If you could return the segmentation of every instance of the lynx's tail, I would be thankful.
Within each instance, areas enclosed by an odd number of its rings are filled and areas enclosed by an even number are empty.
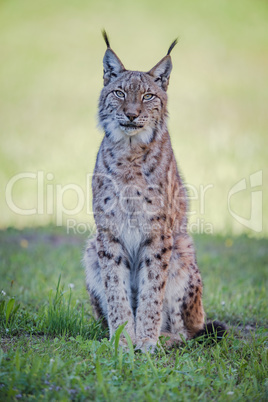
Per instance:
[[[228,329],[225,324],[215,320],[211,322],[204,324],[204,328],[200,330],[192,337],[189,339],[195,339],[199,342],[209,341],[207,343],[217,342],[221,341],[224,337],[226,337],[228,333]],[[176,345],[180,345],[185,342],[180,335],[176,335],[166,332],[161,331],[160,337],[161,336],[165,337],[165,344],[168,348],[173,347]]]
[[[194,338],[197,338],[202,337],[201,341],[205,339],[211,338],[211,340],[221,341],[228,333],[228,329],[226,325],[225,324],[215,320],[216,321],[209,322],[205,324],[203,329],[199,330],[195,335]]]

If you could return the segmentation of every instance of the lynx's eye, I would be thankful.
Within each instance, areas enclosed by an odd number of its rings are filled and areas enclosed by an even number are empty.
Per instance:
[[[143,96],[143,100],[148,101],[152,100],[155,96],[152,94],[148,93]]]
[[[124,92],[123,92],[119,90],[115,91],[114,92],[114,93],[118,98],[123,99],[125,98],[125,96]]]

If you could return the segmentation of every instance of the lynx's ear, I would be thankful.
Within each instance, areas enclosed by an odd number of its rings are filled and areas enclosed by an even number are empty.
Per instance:
[[[148,74],[153,77],[154,81],[165,91],[166,91],[168,86],[170,74],[172,69],[172,63],[170,54],[172,50],[177,43],[177,39],[172,42],[172,43],[169,48],[166,56],[149,71]]]
[[[106,31],[103,30],[102,33],[107,46],[107,50],[106,51],[103,59],[103,63],[104,73],[103,72],[104,84],[105,86],[118,77],[118,75],[124,71],[125,71],[125,67],[115,53],[110,47],[110,45],[108,37]]]

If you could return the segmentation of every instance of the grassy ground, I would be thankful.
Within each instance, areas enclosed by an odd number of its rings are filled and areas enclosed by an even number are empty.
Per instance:
[[[268,235],[267,147],[268,41],[267,21],[268,17],[268,4],[266,0],[237,0],[233,1],[219,0],[165,0],[110,1],[106,0],[48,0],[44,1],[24,0],[0,1],[0,139],[0,187],[4,189],[14,175],[25,172],[35,174],[42,171],[45,180],[39,185],[43,188],[44,211],[32,215],[18,214],[6,203],[3,191],[0,198],[1,226],[22,227],[56,222],[57,185],[77,184],[87,194],[86,174],[92,172],[101,136],[96,127],[97,101],[102,85],[102,61],[105,45],[100,32],[104,26],[110,35],[112,46],[127,67],[147,71],[164,56],[172,40],[179,36],[179,43],[172,53],[173,68],[169,90],[169,126],[175,153],[187,181],[194,189],[192,204],[192,222],[210,223],[214,233],[242,233],[247,229],[231,216],[227,206],[228,193],[234,184],[245,178],[248,188],[232,197],[231,206],[234,212],[245,218],[250,217],[250,190],[249,175],[263,170],[263,206],[259,208],[263,214],[263,230],[260,235]],[[15,183],[13,190],[13,200],[18,207],[28,209],[37,207],[37,180],[27,178]],[[65,191],[64,206],[71,211],[75,208],[77,201],[75,191]],[[71,216],[78,222],[89,222],[85,204],[78,212],[70,211]],[[203,208],[202,187],[209,186],[205,199]],[[64,220],[69,217],[64,213]]]
[[[132,352],[124,353],[118,348],[117,337],[111,342],[106,339],[107,333],[90,317],[90,308],[84,285],[84,274],[80,262],[85,236],[67,236],[63,229],[47,228],[21,230],[11,229],[0,232],[0,274],[1,278],[0,293],[0,327],[1,339],[0,362],[0,400],[130,400],[137,401],[170,400],[265,401],[268,395],[267,372],[267,346],[268,306],[266,293],[268,265],[267,249],[268,241],[264,239],[250,239],[246,236],[228,237],[196,236],[198,259],[205,285],[204,302],[208,318],[224,320],[230,327],[230,336],[217,345],[192,341],[178,348],[170,350],[159,347],[156,354],[151,356]]]

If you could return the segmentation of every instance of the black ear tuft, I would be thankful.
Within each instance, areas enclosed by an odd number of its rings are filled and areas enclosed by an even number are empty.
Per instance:
[[[102,35],[107,46],[107,48],[110,48],[110,44],[108,36],[104,28],[102,31]]]
[[[155,82],[165,91],[167,91],[168,86],[169,82],[169,79],[172,68],[172,63],[170,54],[173,49],[178,42],[178,39],[175,39],[170,46],[168,50],[167,55],[156,64],[156,65],[147,73],[152,76]]]
[[[126,70],[125,69],[124,66],[121,61],[115,53],[110,47],[110,44],[108,36],[105,30],[102,30],[102,35],[104,39],[107,46],[107,47],[103,60],[103,64],[104,72],[103,76],[104,80],[104,85],[106,85],[117,78],[119,74]]]
[[[169,48],[167,54],[168,55],[170,55],[171,52],[175,46],[178,42],[178,38],[176,38],[172,43]]]

